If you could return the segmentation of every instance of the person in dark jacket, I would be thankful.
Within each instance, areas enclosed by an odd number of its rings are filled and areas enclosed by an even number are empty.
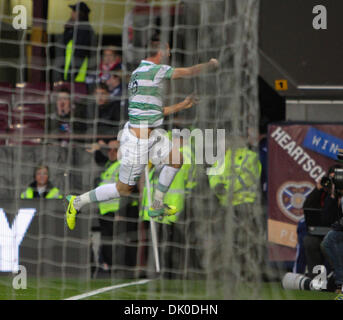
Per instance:
[[[100,82],[103,82],[107,80],[109,75],[111,71],[117,70],[121,70],[122,68],[122,60],[121,56],[117,51],[116,47],[112,46],[110,46],[103,49],[102,59],[98,69],[99,69],[100,73],[99,74]]]
[[[121,75],[120,71],[116,70],[114,71],[110,71],[105,78],[106,80],[105,82],[108,87],[110,94],[111,99],[114,100],[120,100],[123,91],[121,79]]]
[[[82,105],[76,104],[72,101],[69,88],[63,87],[56,93],[56,101],[53,105],[50,112],[48,126],[48,132],[51,134],[57,134],[61,135],[68,134],[80,134],[85,132],[87,128],[87,124],[85,122],[85,117],[84,115],[86,107]],[[62,145],[68,142],[69,138],[60,137],[58,140]]]
[[[342,210],[343,206],[342,202],[343,198],[343,191],[341,188],[341,181],[335,181],[333,188],[339,189],[335,192],[338,198],[338,210],[339,214],[337,215],[336,220],[331,226],[331,230],[327,233],[321,244],[321,249],[333,269],[336,289],[336,291],[339,295],[334,300],[343,300],[343,212]],[[343,149],[338,149],[337,160],[339,163],[343,163]],[[336,209],[336,205],[333,207]]]
[[[90,63],[91,53],[90,49],[92,45],[94,37],[94,33],[93,29],[89,23],[89,17],[90,9],[84,2],[80,2],[69,6],[72,10],[71,17],[67,23],[65,24],[63,36],[63,43],[65,47],[64,55],[63,76],[58,80],[77,82],[85,82]]]
[[[95,104],[91,104],[88,114],[88,119],[94,119],[95,128],[94,126],[89,133],[100,135],[108,135],[117,136],[119,130],[121,117],[124,110],[121,106],[121,100],[111,100],[109,91],[107,85],[103,83],[99,83],[95,89],[93,94],[95,99]]]
[[[74,107],[71,100],[70,93],[69,89],[65,88],[61,88],[56,95],[56,104],[52,108],[50,116],[49,127],[49,133],[71,133],[71,124],[70,120],[71,112]]]
[[[321,209],[321,226],[329,227],[336,221],[339,216],[339,205],[338,207],[339,198],[338,194],[333,190],[326,187],[324,183],[317,183],[316,187],[309,195],[306,199],[303,206],[304,209]],[[317,275],[313,273],[313,268],[318,265],[327,265],[327,262],[321,250],[320,244],[325,236],[308,234],[307,229],[303,237],[303,247],[305,254],[306,262],[308,269],[309,275],[312,279]],[[331,167],[328,172],[328,176],[332,178],[334,177],[334,170],[342,166],[338,164]],[[305,213],[305,225],[307,220],[306,211]]]

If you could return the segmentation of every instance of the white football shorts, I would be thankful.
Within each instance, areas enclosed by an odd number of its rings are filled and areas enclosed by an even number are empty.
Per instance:
[[[123,183],[130,185],[136,185],[149,160],[155,165],[167,164],[169,160],[169,154],[172,148],[172,142],[168,137],[165,130],[159,129],[154,129],[151,133],[148,139],[137,138],[129,129],[129,122],[127,122],[119,137],[120,145],[118,157],[121,162],[119,173],[119,180]]]

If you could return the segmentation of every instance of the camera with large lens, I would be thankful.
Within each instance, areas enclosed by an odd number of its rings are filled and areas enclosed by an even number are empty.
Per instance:
[[[334,172],[334,177],[327,176],[323,177],[321,181],[320,182],[321,186],[328,192],[330,192],[333,184],[335,187],[335,192],[340,191],[340,193],[343,193],[343,168],[336,168],[332,171]]]
[[[293,273],[287,272],[284,276],[282,280],[282,286],[284,289],[293,290],[311,290],[311,279],[303,274]]]
[[[342,190],[343,192],[343,168],[336,168],[334,171],[335,174],[333,180],[333,184],[335,185],[335,189],[338,190]]]
[[[326,287],[318,286],[318,280],[315,278],[312,279],[305,275],[302,274],[287,272],[282,279],[282,287],[287,290],[298,290],[317,291],[321,291],[334,292],[337,288],[335,282],[335,277],[333,272],[327,275],[326,279],[321,279],[326,281],[325,286]]]

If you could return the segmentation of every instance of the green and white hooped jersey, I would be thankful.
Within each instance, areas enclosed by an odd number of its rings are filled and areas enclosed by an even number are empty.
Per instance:
[[[157,65],[149,61],[142,60],[137,69],[133,71],[128,87],[129,95],[129,122],[132,127],[159,127],[163,122],[163,105],[162,101],[163,87],[163,81],[167,79],[171,79],[174,70],[175,69],[167,65]]]

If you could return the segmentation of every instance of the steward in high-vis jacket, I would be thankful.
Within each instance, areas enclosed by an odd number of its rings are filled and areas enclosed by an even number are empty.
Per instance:
[[[90,9],[83,1],[74,5],[70,5],[72,12],[70,20],[66,23],[63,36],[63,42],[65,46],[64,59],[64,66],[63,81],[81,82],[85,82],[89,65],[91,53],[90,48],[92,44],[94,36],[94,32],[89,22],[89,17]]]
[[[63,196],[58,188],[52,186],[52,185],[49,181],[48,183],[45,190],[41,193],[39,193],[37,186],[37,182],[34,182],[30,184],[30,185],[25,191],[21,193],[21,199],[33,199],[37,198],[54,199],[61,199],[64,197]]]
[[[53,199],[62,199],[63,195],[61,194],[59,189],[53,186],[49,179],[49,170],[48,166],[44,165],[40,165],[35,168],[33,176],[34,180],[30,185],[21,195],[21,199],[34,199],[38,198]]]
[[[235,150],[233,161],[232,165],[232,152],[231,148],[226,151],[224,163],[220,164],[216,162],[211,169],[210,175],[208,176],[211,189],[213,189],[222,207],[227,207],[231,198],[232,200],[232,205],[235,206],[248,203],[254,203],[257,197],[257,193],[261,171],[261,164],[257,153],[245,147],[242,147]],[[216,174],[217,169],[223,169],[221,174]],[[232,197],[230,194],[232,191]]]
[[[258,200],[260,187],[261,165],[258,154],[243,145],[236,148],[227,150],[225,156],[223,163],[216,162],[212,167],[208,176],[210,187],[219,201],[219,207],[214,211],[218,222],[212,226],[220,237],[226,230],[222,227],[230,223],[230,239],[225,245],[225,249],[234,251],[234,260],[239,266],[237,279],[243,277],[246,279],[252,277],[251,261],[256,262],[256,270],[262,270],[264,248],[259,241],[264,238],[264,222],[259,210]],[[211,262],[215,264],[218,254],[215,248],[211,253]],[[221,173],[218,169],[222,169]]]

